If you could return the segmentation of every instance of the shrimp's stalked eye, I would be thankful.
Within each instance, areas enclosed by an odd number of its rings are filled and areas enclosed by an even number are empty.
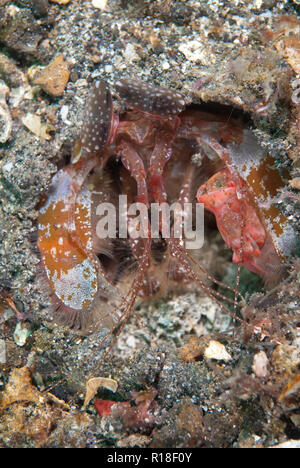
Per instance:
[[[105,82],[96,81],[92,87],[86,104],[86,108],[84,122],[81,133],[81,140],[82,156],[90,157],[98,153],[108,142],[112,131],[113,115],[113,107],[111,94]]]
[[[159,88],[139,81],[120,80],[115,83],[115,88],[122,99],[129,105],[149,113],[165,116],[176,116],[182,111],[185,105],[185,101],[182,95],[177,92],[163,88]]]

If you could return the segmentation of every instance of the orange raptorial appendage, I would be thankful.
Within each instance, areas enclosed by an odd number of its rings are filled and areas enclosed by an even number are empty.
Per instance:
[[[91,212],[90,196],[88,190],[82,189],[76,197],[76,187],[77,181],[74,177],[75,168],[70,167],[60,170],[54,177],[50,187],[49,194],[39,213],[38,246],[41,253],[41,261],[54,298],[59,309],[63,309],[70,317],[65,321],[70,324],[78,311],[83,311],[89,308],[95,300],[98,290],[98,274],[94,264],[89,257],[92,253]]]
[[[95,82],[91,89],[87,102],[85,119],[80,140],[73,163],[59,171],[53,178],[46,198],[39,212],[38,227],[38,247],[40,251],[42,269],[60,320],[72,328],[82,329],[91,325],[96,321],[102,321],[103,325],[109,328],[113,327],[119,319],[118,313],[112,311],[110,317],[101,307],[99,299],[101,288],[108,286],[96,254],[102,246],[95,238],[92,221],[95,216],[95,201],[101,202],[101,196],[84,186],[89,175],[99,161],[98,156],[113,136],[114,126],[118,120],[113,117],[112,97],[105,82]]]

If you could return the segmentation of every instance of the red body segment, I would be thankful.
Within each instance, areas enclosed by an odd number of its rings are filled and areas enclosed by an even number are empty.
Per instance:
[[[212,212],[215,216],[219,231],[228,247],[233,250],[233,263],[240,263],[255,273],[262,274],[255,266],[255,258],[261,255],[261,250],[264,245],[266,237],[265,230],[255,210],[247,198],[243,181],[240,179],[234,181],[228,169],[218,172],[213,176],[203,185],[198,189],[197,198],[199,203],[204,203],[205,208]]]

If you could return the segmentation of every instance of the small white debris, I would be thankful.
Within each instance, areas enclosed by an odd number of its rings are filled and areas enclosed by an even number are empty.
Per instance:
[[[217,341],[213,340],[211,340],[208,345],[204,352],[204,354],[206,358],[219,360],[228,361],[232,359],[230,354],[227,351],[224,345]]]
[[[268,364],[269,362],[266,353],[263,351],[259,351],[254,357],[254,359],[252,367],[253,371],[257,377],[261,377],[262,378],[267,376],[268,372]]]
[[[0,364],[5,364],[6,362],[6,345],[4,340],[2,339],[0,339]]]
[[[92,0],[92,4],[94,7],[103,11],[106,8],[107,4],[107,0]]]
[[[8,173],[10,172],[13,167],[13,163],[10,161],[6,163],[2,166],[2,171]]]
[[[104,69],[105,73],[110,74],[113,72],[113,66],[109,64],[108,64],[104,66]]]
[[[129,43],[128,43],[124,51],[124,57],[127,62],[130,63],[133,61],[139,61],[140,59],[140,58],[136,52],[136,50],[133,44]]]
[[[281,448],[300,448],[300,442],[299,440],[295,440],[291,439],[287,441],[279,444],[277,445],[270,446],[267,448],[274,448],[272,449]]]
[[[187,42],[186,42],[179,45],[178,49],[185,57],[189,62],[197,63],[201,63],[203,65],[209,65],[215,62],[215,58],[211,53],[209,45],[199,40],[192,40]]]
[[[6,85],[1,79],[0,81],[0,141],[1,143],[5,143],[9,138],[12,128],[12,121],[8,106],[6,100],[8,96],[9,92],[9,88]]]
[[[25,345],[27,339],[30,335],[32,331],[30,327],[27,323],[19,322],[18,322],[15,329],[13,336],[14,340],[17,345],[21,347]]]
[[[300,103],[300,78],[294,79],[291,83],[293,90],[294,90],[292,94],[292,101],[295,105],[299,105]]]
[[[169,62],[165,61],[162,63],[162,69],[164,70],[168,70],[170,69],[170,65]]]
[[[256,9],[260,9],[263,3],[263,1],[261,0],[254,0],[254,6]]]
[[[129,348],[134,349],[135,349],[137,345],[137,341],[135,337],[132,335],[127,338],[126,343],[127,344]]]
[[[9,102],[12,107],[18,107],[22,101],[24,96],[24,89],[23,87],[19,87],[11,90],[9,98]]]
[[[75,84],[76,87],[87,87],[88,85],[88,84],[87,80],[83,79],[78,79]],[[82,104],[83,104],[83,100],[80,97],[75,95],[75,99]]]
[[[70,119],[69,121],[67,118],[69,110],[69,107],[67,105],[63,105],[60,111],[60,115],[63,122],[67,125],[71,125]]]

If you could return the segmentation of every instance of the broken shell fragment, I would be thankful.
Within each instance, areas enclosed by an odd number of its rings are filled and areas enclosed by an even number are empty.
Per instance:
[[[221,343],[217,341],[213,340],[211,340],[208,345],[204,352],[204,356],[209,359],[221,360],[226,362],[231,360],[232,358],[230,354],[227,351],[224,345]]]
[[[83,409],[85,409],[91,400],[96,394],[99,388],[102,387],[112,391],[114,394],[116,391],[118,386],[118,382],[115,380],[108,378],[100,377],[96,377],[88,380],[86,386],[86,394],[83,406]]]
[[[103,11],[107,5],[107,0],[92,0],[92,3],[93,7],[94,7]]]
[[[62,5],[68,5],[66,4],[70,3],[71,0],[49,0],[53,3],[56,3]]]
[[[51,137],[48,132],[54,130],[54,127],[51,125],[42,123],[41,120],[40,116],[31,113],[27,113],[22,119],[22,122],[25,127],[37,136],[47,140],[51,139]]]
[[[263,350],[254,355],[254,360],[252,368],[256,376],[262,378],[267,376],[268,374],[268,366],[269,362],[266,354]]]
[[[28,323],[18,322],[15,329],[13,336],[16,344],[21,347],[25,345],[28,337],[29,337],[32,331],[31,327]]]
[[[288,385],[284,388],[279,397],[279,400],[282,406],[285,410],[291,410],[299,408],[300,402],[300,374],[297,374],[293,379],[292,381],[288,383]]]

